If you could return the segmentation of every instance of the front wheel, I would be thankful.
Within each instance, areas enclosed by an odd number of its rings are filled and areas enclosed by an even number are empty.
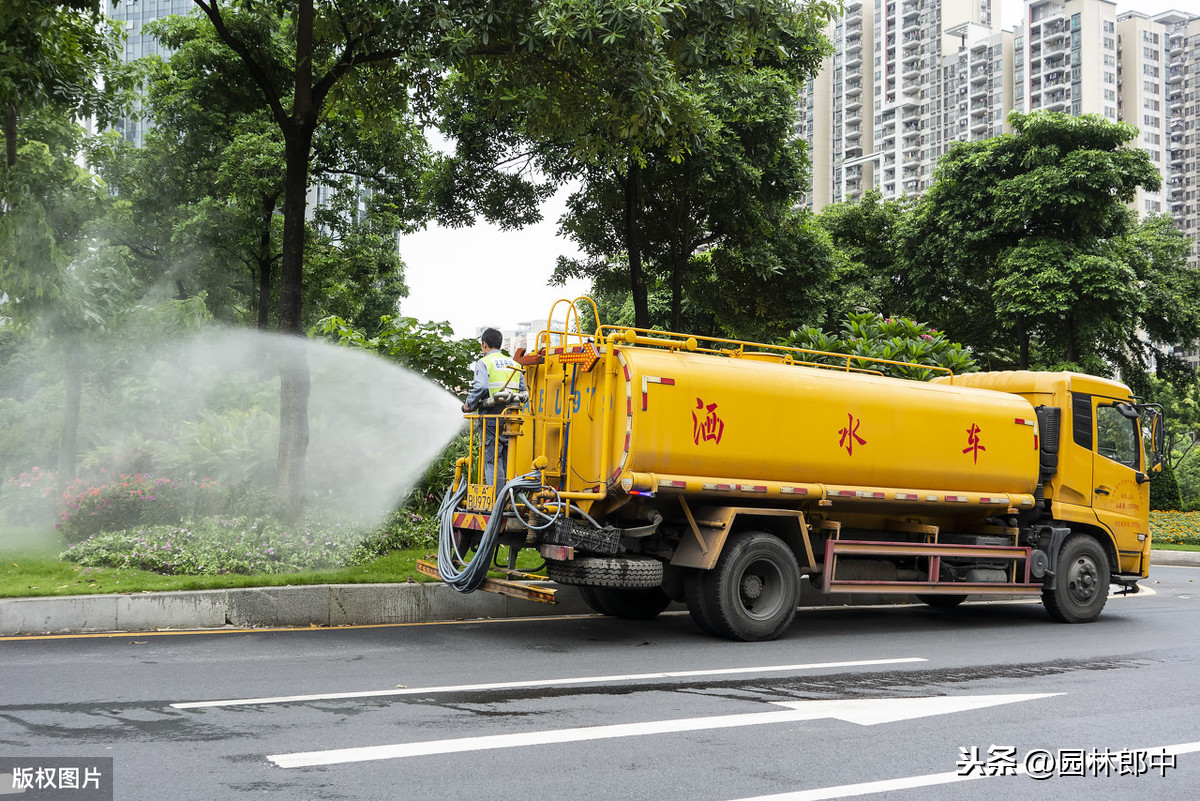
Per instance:
[[[779,537],[763,532],[746,532],[730,538],[714,568],[697,576],[686,594],[692,615],[703,628],[717,635],[743,641],[758,641],[776,639],[787,629],[794,617],[799,603],[801,574],[794,554]]]
[[[1094,621],[1099,615],[1107,600],[1110,577],[1109,563],[1103,548],[1097,540],[1087,535],[1075,534],[1066,539],[1058,555],[1055,589],[1042,590],[1042,602],[1048,613],[1054,620],[1067,623],[1085,623]]]

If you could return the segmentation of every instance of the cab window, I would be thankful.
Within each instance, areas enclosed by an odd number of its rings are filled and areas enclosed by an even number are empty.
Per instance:
[[[1099,405],[1096,410],[1097,451],[1100,455],[1134,469],[1138,469],[1140,444],[1141,439],[1137,418],[1129,419],[1114,405]]]

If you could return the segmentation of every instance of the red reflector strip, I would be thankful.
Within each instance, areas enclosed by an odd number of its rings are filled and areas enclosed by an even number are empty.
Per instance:
[[[674,386],[676,381],[672,378],[662,378],[657,381],[663,385]]]
[[[686,481],[668,480],[659,480],[659,487],[682,488],[686,488],[687,484]]]
[[[959,495],[948,495],[944,497],[946,502],[959,503],[964,503],[968,502],[968,497]]]
[[[916,494],[906,493],[896,493],[894,497],[895,500],[910,501],[915,501],[920,500],[920,496]]]
[[[625,452],[629,452],[631,445],[631,433],[627,433],[625,439],[624,448]]]
[[[1036,425],[1036,421],[1032,419],[1016,418],[1014,423],[1018,424],[1032,427]]]
[[[733,485],[729,484],[706,483],[702,485],[702,489],[709,491],[730,491],[734,489]]]
[[[882,499],[886,497],[883,492],[859,491],[856,495],[861,498],[876,499]]]
[[[641,407],[642,411],[646,411],[648,407],[648,393],[644,391],[642,393],[642,402]]]
[[[989,497],[985,496],[980,499],[981,503],[984,504],[1008,505],[1008,497]]]
[[[802,487],[791,487],[785,486],[780,488],[781,494],[807,495],[807,489]]]
[[[746,492],[760,492],[764,493],[767,491],[767,487],[762,485],[744,485],[744,484],[740,486],[741,491]]]
[[[853,490],[839,490],[834,493],[840,497],[857,497],[857,491]]]

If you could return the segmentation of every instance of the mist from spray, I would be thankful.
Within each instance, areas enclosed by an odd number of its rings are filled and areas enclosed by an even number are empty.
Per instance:
[[[156,350],[145,362],[149,369],[131,383],[151,391],[157,425],[179,432],[175,453],[165,453],[158,460],[173,473],[231,481],[249,481],[265,492],[274,488],[278,437],[279,365],[298,350],[312,371],[309,404],[310,438],[306,463],[309,509],[364,523],[378,522],[414,486],[432,460],[463,426],[458,400],[425,378],[374,355],[318,341],[243,330],[219,329]],[[124,433],[141,442],[146,435],[135,419]]]
[[[78,437],[79,477],[72,493],[140,474],[218,489],[216,496],[230,499],[222,514],[255,514],[272,509],[277,475],[280,391],[279,365],[300,356],[312,375],[309,402],[310,437],[306,460],[306,511],[322,518],[367,526],[378,525],[418,482],[429,464],[464,426],[457,398],[425,378],[373,354],[320,341],[207,325],[200,332],[182,337],[157,331],[76,344],[85,368]],[[32,471],[32,487],[5,486],[0,502],[0,522],[22,525],[13,513],[13,503],[47,485],[35,529],[45,532],[55,513],[49,506],[65,487],[52,487],[50,450],[61,418],[62,378],[59,349],[32,344],[23,362],[33,368],[24,378],[27,403],[16,430],[28,433],[29,445],[10,442],[7,446],[20,466],[5,466],[5,474]]]

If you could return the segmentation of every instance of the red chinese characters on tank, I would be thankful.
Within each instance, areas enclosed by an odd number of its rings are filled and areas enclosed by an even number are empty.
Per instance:
[[[702,441],[711,441],[719,445],[724,430],[724,423],[716,413],[717,403],[706,404],[698,396],[696,406],[692,413],[694,443],[698,444]]]
[[[961,451],[965,454],[970,453],[973,458],[973,463],[978,464],[978,455],[980,451],[985,451],[988,449],[981,444],[980,435],[982,430],[978,425],[973,423],[969,430],[967,428],[968,440],[968,446]]]
[[[861,419],[856,419],[852,414],[848,413],[848,424],[838,432],[840,435],[839,447],[845,448],[851,457],[853,454],[853,448],[856,442],[860,445],[867,444],[866,440],[861,437],[858,432],[861,424]]]

